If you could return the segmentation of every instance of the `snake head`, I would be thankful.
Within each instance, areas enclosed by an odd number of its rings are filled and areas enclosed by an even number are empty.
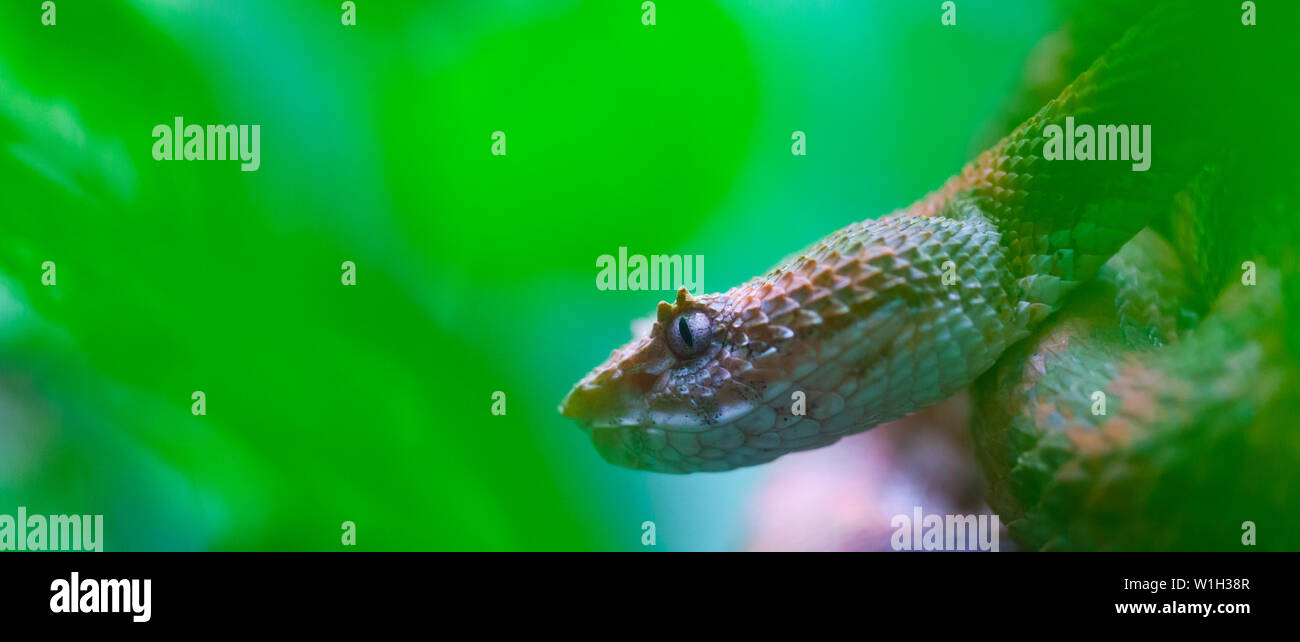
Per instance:
[[[750,368],[736,352],[746,342],[729,292],[694,297],[681,288],[674,303],[660,302],[652,322],[641,324],[639,335],[618,350],[575,385],[560,405],[561,414],[577,420],[590,435],[597,450],[609,462],[626,467],[664,472],[690,472],[696,470],[724,470],[745,464],[728,460],[726,456],[743,443],[743,436],[729,423],[753,410],[760,399],[752,385],[736,379],[732,374]]]
[[[724,292],[694,298],[682,290],[673,304],[661,303],[649,330],[617,351],[576,385],[563,402],[560,412],[579,421],[606,460],[625,467],[665,472],[721,471],[768,462],[785,454],[822,447],[848,435],[903,416],[953,395],[989,367],[1007,346],[1026,335],[1035,310],[1046,306],[1023,299],[1008,277],[1000,237],[981,217],[957,219],[903,215],[856,223],[833,234],[760,277]],[[956,282],[946,285],[942,275],[946,256],[960,258]]]
[[[577,383],[559,407],[564,416],[577,419],[605,460],[620,466],[667,473],[714,472],[765,463],[789,452],[820,447],[838,440],[855,416],[829,417],[845,405],[831,390],[805,388],[810,416],[792,410],[789,388],[819,365],[815,339],[841,325],[848,308],[833,300],[828,274],[814,282],[799,272],[775,271],[723,293],[694,297],[681,289],[675,303],[660,303],[653,321],[639,337],[613,352],[607,360]],[[814,265],[807,260],[794,264],[805,272]],[[814,308],[829,316],[825,324]],[[824,412],[815,420],[813,412]]]

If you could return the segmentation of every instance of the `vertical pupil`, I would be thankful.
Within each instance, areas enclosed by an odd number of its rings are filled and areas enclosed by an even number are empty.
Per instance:
[[[678,326],[680,335],[687,347],[693,347],[693,338],[691,334],[690,329],[685,317],[684,316],[679,318]]]

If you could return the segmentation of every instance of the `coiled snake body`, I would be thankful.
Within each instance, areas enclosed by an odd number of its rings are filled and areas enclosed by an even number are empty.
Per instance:
[[[581,423],[604,458],[619,465],[661,472],[722,471],[825,445],[936,403],[969,386],[973,390],[975,449],[990,483],[989,501],[1021,544],[1035,548],[1239,548],[1242,522],[1269,524],[1271,547],[1295,547],[1300,499],[1300,441],[1295,432],[1300,298],[1294,244],[1300,214],[1294,126],[1271,91],[1298,57],[1283,28],[1244,28],[1237,14],[1207,5],[1162,5],[1142,17],[1063,90],[931,195],[896,214],[851,224],[783,262],[767,274],[725,292],[660,304],[654,325],[574,386],[560,410]],[[1048,161],[1043,153],[1048,125],[1066,126],[1067,118],[1095,125],[1150,125],[1152,162],[1142,173],[1123,161]]]

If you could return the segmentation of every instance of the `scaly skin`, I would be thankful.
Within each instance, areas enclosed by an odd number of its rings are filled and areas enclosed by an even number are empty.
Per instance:
[[[563,413],[580,421],[605,459],[622,466],[666,472],[718,471],[767,462],[783,454],[820,446],[928,406],[971,384],[1015,344],[1035,331],[1080,283],[1090,281],[1135,234],[1165,214],[1181,189],[1221,152],[1232,131],[1222,124],[1258,91],[1257,79],[1238,73],[1259,45],[1229,23],[1175,4],[1156,9],[1053,100],[929,196],[904,211],[841,229],[756,279],[728,291],[694,298],[681,291],[675,304],[661,303],[655,325],[578,383],[560,406]],[[1042,158],[1044,128],[1070,117],[1088,124],[1150,124],[1154,158],[1149,172],[1133,172],[1128,162],[1048,162]],[[1013,467],[1021,451],[1013,448],[993,466],[992,478]],[[697,333],[680,321],[707,317],[707,332]],[[792,413],[797,391],[806,395],[806,415]],[[695,340],[683,349],[682,331]]]
[[[986,221],[898,216],[848,227],[766,276],[721,294],[692,298],[682,290],[675,305],[664,305],[649,335],[616,352],[609,362],[582,381],[564,402],[564,413],[593,423],[593,440],[603,456],[620,465],[666,472],[716,471],[766,462],[786,452],[827,445],[844,435],[901,416],[951,395],[988,367],[1010,343],[1024,336],[1042,305],[1011,298],[1021,288],[998,267],[1007,262],[997,234]],[[709,352],[696,359],[679,360],[662,335],[679,314],[702,309],[712,319],[713,339]],[[961,286],[943,286],[939,256],[957,261]],[[791,415],[792,391],[805,392],[807,416]]]

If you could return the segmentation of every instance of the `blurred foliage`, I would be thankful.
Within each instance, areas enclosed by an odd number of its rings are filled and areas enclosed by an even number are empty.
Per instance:
[[[616,251],[705,254],[707,290],[722,290],[847,222],[884,213],[930,190],[965,161],[973,139],[1018,81],[1024,59],[1052,19],[1038,3],[964,5],[958,28],[940,29],[936,8],[921,3],[660,1],[654,28],[641,25],[640,1],[358,2],[357,27],[342,27],[338,1],[58,1],[57,27],[42,27],[36,1],[0,4],[0,506],[49,513],[104,513],[108,549],[338,549],[341,521],[356,521],[361,549],[640,549],[641,521],[657,520],[660,550],[734,546],[741,500],[762,470],[668,479],[609,467],[554,409],[569,385],[628,336],[628,321],[651,311],[662,293],[596,291],[595,257]],[[193,124],[261,124],[262,169],[245,174],[232,162],[157,162],[151,157],[151,128],[180,115]],[[809,157],[788,153],[793,130],[808,132]],[[358,265],[358,287],[340,286],[340,263]],[[490,134],[507,132],[508,156],[490,156]],[[57,263],[57,287],[39,285],[43,261]],[[489,414],[494,390],[508,393],[508,415]],[[207,393],[207,416],[189,414],[194,390]]]

